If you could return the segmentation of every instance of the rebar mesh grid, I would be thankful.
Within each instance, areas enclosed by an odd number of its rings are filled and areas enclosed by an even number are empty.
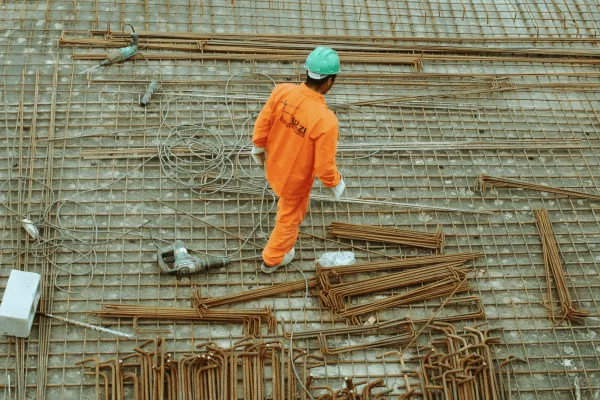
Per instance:
[[[43,209],[57,199],[73,199],[48,213],[48,219],[77,230],[77,237],[91,242],[96,234],[94,275],[83,274],[93,263],[63,246],[48,256],[35,251],[14,214],[2,206],[0,286],[13,268],[46,273],[45,311],[135,334],[131,320],[102,320],[88,314],[103,302],[188,306],[192,292],[200,287],[204,296],[217,296],[275,283],[303,279],[293,268],[268,277],[258,272],[260,249],[245,245],[239,260],[227,268],[182,278],[158,274],[156,248],[176,239],[211,255],[237,252],[243,241],[156,202],[155,198],[241,237],[248,235],[271,204],[252,194],[217,193],[204,198],[169,179],[152,156],[172,125],[201,122],[228,143],[235,142],[234,131],[248,140],[253,122],[273,84],[263,73],[280,83],[302,80],[301,63],[237,61],[131,61],[86,75],[77,75],[94,62],[72,61],[72,54],[100,50],[56,46],[60,36],[89,37],[88,29],[119,31],[124,23],[132,23],[138,30],[249,34],[253,33],[325,35],[335,41],[362,36],[394,37],[415,44],[432,43],[511,48],[574,48],[597,52],[600,6],[579,0],[524,3],[505,1],[423,1],[219,2],[199,0],[151,1],[17,1],[0,8],[2,73],[0,123],[4,131],[0,149],[2,155],[0,201],[18,211]],[[360,106],[359,111],[337,107],[342,145],[389,142],[408,146],[357,159],[366,152],[341,153],[337,161],[348,185],[348,196],[476,211],[494,211],[492,215],[413,210],[312,201],[297,245],[297,266],[312,277],[315,259],[324,252],[346,249],[313,236],[325,236],[331,221],[386,225],[435,233],[438,224],[445,228],[446,252],[479,251],[486,254],[475,263],[472,294],[481,296],[490,326],[502,328],[498,359],[512,354],[529,360],[513,366],[513,397],[528,399],[576,399],[577,384],[584,399],[600,397],[600,342],[598,338],[600,235],[597,203],[516,189],[503,189],[484,195],[473,190],[476,177],[482,173],[597,193],[600,168],[598,137],[598,72],[594,66],[569,63],[457,61],[424,61],[422,73],[399,65],[347,65],[328,100],[343,103],[396,98],[388,103]],[[115,358],[155,335],[148,330],[161,328],[171,352],[186,353],[198,342],[213,340],[228,345],[242,336],[241,326],[140,321],[137,341],[119,339],[47,319],[37,319],[29,340],[0,339],[0,389],[6,398],[91,398],[96,387],[75,362],[88,357]],[[583,325],[552,326],[543,304],[546,287],[541,245],[531,210],[547,208],[564,261],[574,301],[591,312]],[[399,366],[394,358],[375,359],[383,351],[367,350],[327,358],[318,382],[340,388],[346,375],[372,380],[383,376],[389,386],[402,384]],[[278,317],[300,319],[298,331],[335,326],[331,316],[310,296],[303,312],[303,295],[296,293],[249,303],[245,307],[273,306]],[[430,301],[377,314],[378,322],[406,316],[428,318],[441,302]],[[413,249],[358,242],[352,244],[396,256],[427,254]],[[146,110],[137,106],[147,83],[158,75],[163,84]],[[274,223],[273,210],[251,240],[263,245]],[[466,140],[505,144],[500,149],[475,149]],[[257,178],[261,173],[246,154],[240,163]],[[316,341],[303,339],[294,343],[311,351],[319,349]],[[379,260],[374,254],[354,250],[358,261]],[[68,265],[69,272],[58,270],[52,265]],[[449,151],[435,144],[457,145]]]

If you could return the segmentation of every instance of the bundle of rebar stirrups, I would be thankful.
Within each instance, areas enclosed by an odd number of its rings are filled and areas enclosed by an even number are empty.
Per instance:
[[[213,309],[169,307],[144,306],[132,304],[103,304],[104,309],[91,311],[100,317],[123,318],[132,318],[135,322],[139,319],[172,320],[181,320],[211,322],[222,323],[234,323],[243,324],[244,330],[246,334],[254,336],[262,336],[262,324],[266,324],[268,333],[275,333],[277,321],[270,307],[258,310],[238,309]]]
[[[543,192],[552,193],[574,198],[585,198],[598,201],[600,199],[600,195],[585,192],[577,190],[549,186],[513,179],[490,176],[482,173],[476,180],[474,186],[475,190],[478,190],[485,194],[488,188],[516,188],[532,190]]]
[[[384,387],[382,379],[373,383],[361,382],[353,383],[352,378],[346,378],[346,388],[334,390],[326,386],[314,386],[310,369],[324,366],[323,359],[296,348],[291,351],[281,340],[259,340],[249,337],[235,343],[229,348],[224,348],[213,342],[205,342],[196,345],[197,352],[185,353],[177,357],[166,351],[164,340],[160,338],[148,341],[135,348],[133,353],[120,358],[102,361],[96,358],[89,358],[76,363],[90,365],[94,370],[85,374],[95,378],[96,398],[100,398],[103,392],[105,400],[130,398],[136,400],[166,399],[171,400],[232,400],[236,399],[253,400],[271,399],[276,400],[307,400],[309,391],[312,398],[327,399],[354,399],[367,400],[373,398],[371,392],[376,387]],[[367,384],[360,392],[356,386]],[[314,393],[324,393],[317,398]]]
[[[470,328],[465,326],[463,335],[458,335],[453,326],[445,323],[437,322],[429,326],[432,330],[444,333],[442,337],[431,342],[431,345],[423,349],[424,354],[411,358],[420,361],[420,368],[415,371],[419,380],[420,392],[415,389],[404,398],[409,398],[413,395],[418,395],[424,399],[451,400],[481,399],[492,400],[507,400],[511,398],[511,384],[509,371],[506,367],[510,363],[516,361],[525,362],[520,358],[510,355],[503,361],[495,363],[493,345],[500,342],[500,338],[489,335],[494,329],[480,330],[486,323]],[[393,354],[400,355],[401,359],[405,355],[395,350],[381,355],[387,358]]]
[[[445,237],[441,226],[437,227],[434,233],[398,229],[393,227],[383,227],[371,225],[364,225],[336,222],[332,222],[329,229],[329,233],[339,238],[371,241],[385,243],[392,243],[400,245],[433,249],[437,252],[443,252],[445,244]]]
[[[551,222],[546,209],[539,210],[534,210],[536,221],[542,243],[547,285],[547,293],[546,306],[550,319],[555,323],[560,323],[566,319],[579,323],[590,313],[586,310],[577,309],[572,301],[567,284],[563,266]],[[560,310],[557,310],[553,303],[552,286],[552,278],[555,282],[560,304]]]
[[[395,307],[461,292],[468,291],[470,287],[465,278],[471,268],[463,265],[468,261],[477,259],[482,253],[471,252],[421,257],[415,257],[399,260],[361,264],[338,267],[323,267],[317,264],[317,276],[321,288],[317,293],[320,303],[331,310],[338,318],[345,318],[351,323],[358,324],[362,323],[360,316],[391,307]],[[352,297],[399,289],[404,288],[408,290],[369,302],[353,305],[350,300]],[[394,270],[405,269],[404,271],[386,274],[371,278],[343,282],[342,277],[355,274]]]

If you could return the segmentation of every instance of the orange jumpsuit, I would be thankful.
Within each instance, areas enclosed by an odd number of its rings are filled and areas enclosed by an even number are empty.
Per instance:
[[[303,83],[301,85],[283,84],[276,86],[256,121],[252,140],[256,147],[265,148],[267,155],[265,168],[267,181],[279,197],[276,225],[262,254],[264,262],[271,267],[280,264],[285,254],[293,248],[298,236],[298,227],[304,219],[308,206],[310,192],[316,175],[327,188],[335,187],[341,180],[335,161],[338,137],[338,122],[334,113],[328,108],[322,95],[312,90]]]

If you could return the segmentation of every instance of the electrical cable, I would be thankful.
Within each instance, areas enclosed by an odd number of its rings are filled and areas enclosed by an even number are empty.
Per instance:
[[[161,109],[161,125],[158,130],[159,135],[164,126],[171,128],[165,139],[157,146],[162,170],[169,178],[189,188],[196,194],[213,194],[225,187],[234,180],[255,186],[255,182],[246,182],[234,176],[234,170],[239,162],[235,163],[232,157],[243,138],[238,133],[237,127],[229,103],[229,83],[236,74],[232,74],[226,82],[225,95],[225,105],[229,113],[234,135],[234,142],[228,150],[221,135],[204,126],[205,118],[204,106],[202,120],[199,124],[183,124],[172,126],[168,123],[167,118],[169,114],[171,102],[175,100],[177,96],[172,97],[163,91],[167,99],[166,103]],[[176,155],[174,149],[182,149],[189,150],[186,158]],[[256,116],[252,115],[243,121],[242,130]],[[244,169],[244,173],[248,178],[250,175]],[[197,159],[192,162],[191,157],[195,157]]]
[[[167,120],[170,110],[171,102],[178,97],[162,92],[167,98],[166,103],[161,109],[161,125],[158,130],[159,135],[164,126],[170,128],[165,138],[158,146],[158,157],[161,169],[170,179],[188,188],[194,193],[201,195],[210,195],[226,189],[235,192],[244,193],[253,188],[262,192],[258,222],[254,227],[245,240],[235,252],[225,255],[229,257],[238,254],[259,228],[264,238],[262,230],[262,222],[276,206],[276,195],[270,190],[264,176],[256,177],[249,173],[240,160],[241,152],[246,148],[241,144],[244,139],[243,135],[239,132],[229,100],[229,86],[231,79],[240,74],[231,74],[226,83],[224,101],[232,126],[234,137],[233,144],[226,145],[222,135],[204,126],[205,114],[203,109],[202,121],[198,124],[182,124],[171,126]],[[256,118],[258,114],[253,114],[244,119],[241,128],[242,132],[251,121]],[[186,149],[185,157],[178,155],[176,150]],[[242,171],[244,177],[235,176],[234,170]],[[275,85],[274,80],[266,74],[258,74],[266,77]],[[269,206],[269,200],[274,200]]]
[[[33,225],[42,230],[45,235],[38,235],[33,239],[33,243],[25,249],[21,246],[11,247],[4,247],[2,251],[15,250],[17,254],[1,262],[9,262],[24,254],[28,253],[37,258],[45,258],[55,269],[53,284],[56,289],[72,294],[83,293],[91,284],[98,261],[96,250],[96,246],[103,246],[115,241],[146,225],[149,221],[114,238],[104,241],[99,241],[99,229],[95,214],[89,207],[82,203],[71,199],[62,199],[54,200],[54,192],[49,186],[34,178],[24,177],[13,177],[5,180],[0,184],[0,194],[5,193],[0,199],[6,197],[6,201],[0,200],[0,205],[7,209],[9,213],[15,216],[18,222],[22,222],[24,218],[31,220]],[[19,189],[10,189],[10,182],[17,180],[19,188],[25,182],[29,183],[29,188],[22,188],[23,191],[34,191],[32,183],[38,184],[42,190],[46,190],[51,200],[42,210],[28,209],[21,212],[10,206],[10,193]],[[68,203],[84,208],[91,219],[91,229],[83,229],[65,226],[61,212]],[[85,285],[79,290],[66,289],[57,283],[61,271],[71,276],[88,276]],[[54,262],[52,257],[61,248],[69,250],[73,256],[70,261],[60,262]],[[92,236],[88,239],[82,239],[79,235],[88,233]],[[82,268],[76,265],[82,263],[89,266],[80,270],[72,270]],[[54,215],[55,223],[50,220],[50,215]],[[75,193],[74,197],[87,191]]]

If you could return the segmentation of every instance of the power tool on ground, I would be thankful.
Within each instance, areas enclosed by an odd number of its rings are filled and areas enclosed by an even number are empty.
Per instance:
[[[138,49],[139,37],[132,25],[128,24],[125,26],[130,26],[132,30],[131,37],[131,41],[129,46],[113,50],[107,53],[107,57],[100,64],[90,68],[80,73],[83,74],[87,72],[96,68],[105,66],[113,64],[119,62],[124,61],[134,56],[138,53]]]
[[[159,250],[157,256],[159,266],[162,272],[171,274],[184,275],[200,272],[208,269],[222,267],[230,264],[232,260],[227,257],[200,257],[190,254],[185,246],[184,242],[180,240],[176,240],[173,244],[165,247]]]
[[[141,106],[146,107],[148,104],[154,91],[160,82],[154,78],[150,83],[140,103]]]

